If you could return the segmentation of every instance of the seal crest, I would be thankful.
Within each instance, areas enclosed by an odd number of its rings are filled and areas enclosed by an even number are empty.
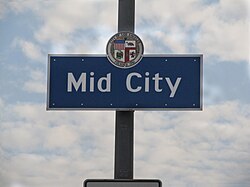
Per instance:
[[[111,37],[107,44],[106,50],[107,56],[110,62],[115,66],[119,68],[130,68],[134,66],[140,62],[143,56],[144,48],[143,44],[141,40],[138,36],[133,33],[129,32],[119,32]]]

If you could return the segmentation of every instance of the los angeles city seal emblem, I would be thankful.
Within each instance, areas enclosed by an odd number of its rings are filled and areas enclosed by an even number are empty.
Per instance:
[[[134,66],[140,62],[143,56],[144,49],[143,44],[141,40],[138,36],[133,33],[129,32],[120,32],[111,37],[107,44],[106,51],[108,59],[111,63],[117,67],[122,68],[130,68]]]

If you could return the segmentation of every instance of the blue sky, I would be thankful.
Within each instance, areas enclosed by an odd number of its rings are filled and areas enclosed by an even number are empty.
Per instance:
[[[105,54],[106,43],[112,35],[117,32],[117,0],[111,0],[63,0],[39,1],[0,0],[0,110],[0,187],[7,187],[62,187],[81,186],[84,179],[89,178],[113,178],[114,118],[114,112],[83,111],[75,112],[64,111],[58,112],[46,111],[47,54],[52,53]],[[175,186],[179,187],[194,186],[239,187],[250,186],[250,125],[250,57],[249,52],[250,34],[249,19],[250,6],[248,0],[194,0],[180,1],[160,0],[156,1],[148,0],[136,0],[136,33],[143,41],[146,54],[200,53],[204,54],[204,108],[202,112],[135,112],[135,161],[134,178],[158,178],[162,180],[164,186]]]

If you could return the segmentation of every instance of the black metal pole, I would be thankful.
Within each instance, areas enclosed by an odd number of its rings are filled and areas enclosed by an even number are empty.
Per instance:
[[[133,179],[133,171],[134,149],[134,111],[116,111],[115,140],[115,158],[114,179]],[[134,28],[135,6],[135,0],[119,0],[118,11],[118,32],[125,31],[134,32]]]
[[[134,33],[135,21],[135,0],[119,0],[118,8],[118,32],[124,31],[128,31]]]
[[[133,148],[134,138],[133,140],[134,132],[134,125],[133,127],[134,119],[134,112],[132,111],[116,111],[116,122],[115,143],[115,173],[114,178],[117,179],[133,179]]]

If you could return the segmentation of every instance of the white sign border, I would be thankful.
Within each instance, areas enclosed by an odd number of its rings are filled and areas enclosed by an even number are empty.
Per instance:
[[[199,57],[200,59],[200,104],[199,108],[148,108],[50,108],[49,106],[49,102],[50,94],[49,96],[50,90],[50,62],[51,64],[50,58],[51,56],[56,57],[83,57],[81,58],[88,57],[107,57],[107,55],[105,54],[48,54],[47,78],[47,93],[46,106],[46,110],[61,111],[85,111],[83,110],[90,111],[202,111],[203,109],[203,54],[144,54],[143,57],[162,57],[166,58],[171,57],[195,57],[193,58]]]

